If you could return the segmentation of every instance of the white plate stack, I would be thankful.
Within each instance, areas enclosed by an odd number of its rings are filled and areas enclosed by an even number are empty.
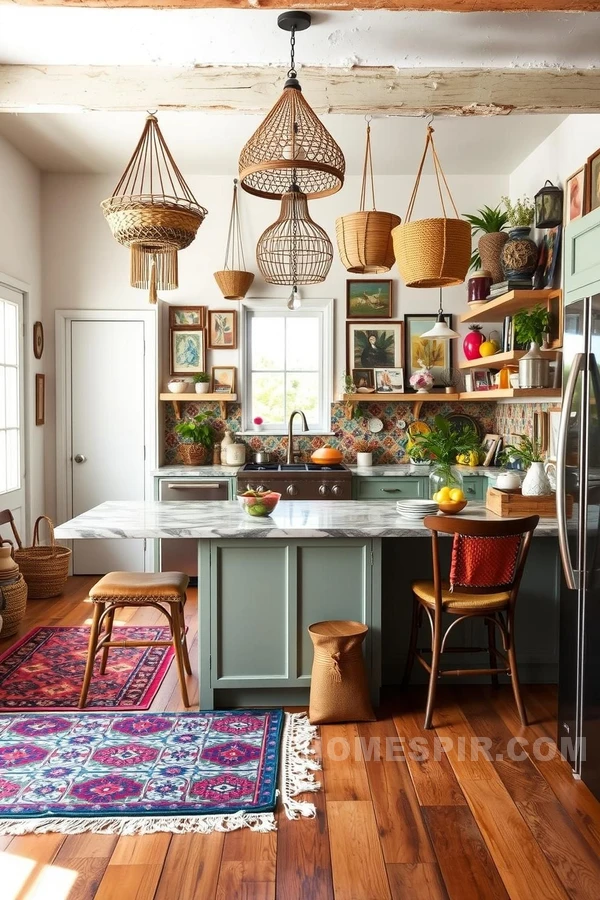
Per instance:
[[[425,516],[438,514],[438,505],[435,501],[422,499],[408,499],[397,501],[396,508],[399,515],[404,518],[415,521],[422,520]]]

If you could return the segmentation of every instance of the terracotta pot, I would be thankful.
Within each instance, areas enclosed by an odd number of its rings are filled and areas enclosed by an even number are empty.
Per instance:
[[[206,447],[200,444],[194,443],[179,443],[179,451],[183,464],[197,466],[206,464],[208,452]]]
[[[504,232],[494,232],[496,233],[485,234],[481,236],[478,242],[478,247],[481,259],[482,269],[490,271],[493,283],[501,282],[504,278],[501,262],[501,255],[504,245],[508,239],[508,235]]]

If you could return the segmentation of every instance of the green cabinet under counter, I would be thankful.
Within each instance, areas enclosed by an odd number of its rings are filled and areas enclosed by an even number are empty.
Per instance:
[[[428,478],[407,476],[403,477],[384,476],[380,477],[363,477],[357,476],[354,480],[354,490],[353,495],[355,500],[372,500],[425,498],[428,494]]]
[[[484,500],[486,495],[488,480],[486,476],[467,476],[463,478],[463,490],[467,500]]]

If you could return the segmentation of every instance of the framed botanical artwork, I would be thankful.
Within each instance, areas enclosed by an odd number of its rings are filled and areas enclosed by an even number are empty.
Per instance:
[[[233,309],[227,310],[216,310],[208,309],[208,348],[212,350],[223,349],[237,349],[237,311]]]
[[[584,208],[584,213],[591,212],[600,206],[600,148],[588,158],[586,168],[586,193],[587,201]]]
[[[202,329],[205,325],[205,307],[181,307],[169,306],[169,322],[170,328]]]
[[[213,393],[227,394],[231,394],[235,393],[235,384],[236,368],[232,366],[212,366],[212,389]]]
[[[352,370],[352,379],[357,390],[358,391],[373,391],[375,387],[374,376],[374,370],[366,368],[356,368]]]
[[[442,340],[434,338],[423,338],[423,334],[433,328],[437,320],[437,313],[429,314],[408,314],[404,316],[405,338],[405,373],[407,381],[418,370],[424,367],[429,368],[434,378],[434,386],[442,386],[441,376],[445,370],[452,368],[452,340]],[[445,313],[444,318],[450,329],[453,329],[452,314]]]
[[[402,321],[388,321],[380,324],[371,322],[360,322],[351,320],[346,322],[347,334],[347,371],[357,368],[396,368],[403,366],[402,355]]]
[[[482,465],[488,467],[492,465],[497,451],[498,445],[501,439],[501,436],[497,434],[485,434],[482,444],[483,450],[487,453]]]
[[[36,426],[43,425],[45,424],[45,374],[36,374],[35,379],[35,422]]]
[[[392,280],[363,280],[347,279],[347,319],[383,318],[390,319],[392,315]]]
[[[33,328],[33,350],[35,358],[39,360],[42,356],[44,347],[44,333],[42,321],[35,321]]]
[[[170,375],[194,374],[205,371],[205,331],[201,329],[171,329],[170,334]]]
[[[381,393],[404,393],[404,373],[402,368],[378,368],[374,370],[376,392]]]
[[[586,184],[586,166],[584,165],[570,176],[566,181],[565,190],[565,225],[583,216],[585,212],[586,196],[585,190]]]

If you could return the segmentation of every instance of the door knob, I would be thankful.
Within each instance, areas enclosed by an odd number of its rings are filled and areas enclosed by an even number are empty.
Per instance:
[[[74,461],[79,464],[80,464],[86,461],[86,457],[80,454],[78,454],[74,457]]]

